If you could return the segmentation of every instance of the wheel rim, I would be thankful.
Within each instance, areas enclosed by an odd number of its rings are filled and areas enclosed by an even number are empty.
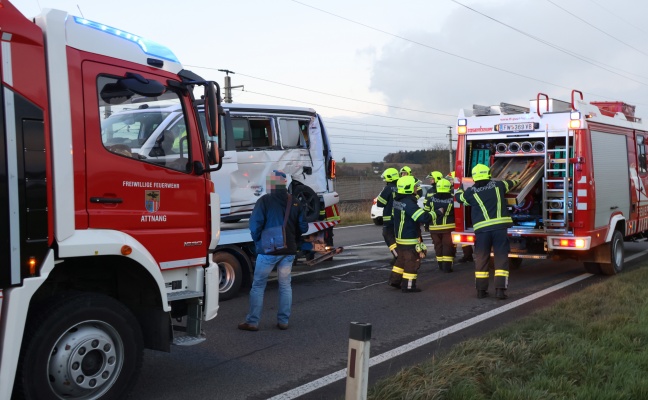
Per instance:
[[[76,325],[61,335],[52,348],[47,370],[50,386],[54,394],[60,399],[95,399],[100,397],[110,389],[118,378],[124,361],[124,345],[117,331],[107,323],[100,321],[86,321]]]
[[[613,253],[615,264],[616,269],[619,270],[621,269],[623,260],[623,247],[620,240],[615,240],[614,243]]]
[[[226,292],[232,288],[234,284],[235,279],[235,275],[233,266],[226,262],[217,262],[220,270],[220,279],[219,292]]]

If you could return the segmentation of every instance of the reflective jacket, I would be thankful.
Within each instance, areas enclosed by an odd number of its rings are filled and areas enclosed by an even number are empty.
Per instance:
[[[437,193],[431,196],[427,196],[424,205],[424,210],[431,213],[432,220],[429,225],[429,230],[437,232],[452,231],[455,227],[454,202],[453,194],[448,193]],[[439,211],[440,207],[444,209],[444,213]]]
[[[455,199],[464,204],[471,206],[471,214],[473,226],[475,232],[484,231],[490,231],[509,227],[513,225],[512,219],[508,211],[505,196],[506,193],[520,181],[518,180],[505,180],[501,181],[487,180],[477,182],[471,187],[463,191],[460,188],[455,194]]]
[[[377,200],[376,205],[383,208],[383,222],[384,226],[392,226],[392,207],[393,199],[397,189],[396,182],[388,182],[379,195],[376,200]]]
[[[395,238],[397,244],[404,245],[415,245],[419,243],[420,233],[420,223],[427,224],[433,219],[429,213],[418,207],[417,201],[415,195],[401,194],[396,194],[393,203],[393,219]]]
[[[287,191],[276,189],[260,197],[255,205],[252,213],[249,219],[249,226],[252,238],[255,244],[257,254],[265,254],[261,242],[261,233],[263,229],[283,225],[287,202]],[[308,224],[304,219],[301,206],[297,198],[293,196],[290,210],[290,214],[286,223],[285,232],[285,239],[289,254],[296,254],[297,250],[297,239],[304,233],[308,231]]]

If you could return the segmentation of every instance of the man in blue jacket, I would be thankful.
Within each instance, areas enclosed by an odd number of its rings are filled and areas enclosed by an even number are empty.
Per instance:
[[[238,325],[238,329],[257,332],[263,306],[264,293],[270,272],[276,267],[277,271],[279,288],[279,303],[277,315],[277,327],[282,330],[288,329],[288,323],[291,311],[292,300],[291,273],[293,263],[297,249],[297,239],[308,230],[308,223],[304,220],[302,210],[298,200],[290,195],[291,203],[285,229],[286,250],[280,255],[265,254],[261,241],[262,231],[267,228],[283,225],[288,200],[287,179],[285,172],[275,170],[267,177],[266,186],[267,193],[257,201],[249,220],[251,235],[256,247],[257,256],[252,287],[250,291],[250,306],[245,322]]]

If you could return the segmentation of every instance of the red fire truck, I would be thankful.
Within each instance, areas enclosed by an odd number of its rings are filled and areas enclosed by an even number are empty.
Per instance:
[[[645,236],[648,229],[648,171],[646,155],[648,128],[634,113],[635,107],[622,102],[584,102],[582,92],[573,90],[570,102],[555,100],[540,92],[527,108],[505,103],[494,106],[478,106],[460,111],[457,126],[458,140],[455,184],[471,185],[471,168],[478,163],[490,166],[493,179],[520,179],[520,183],[507,194],[507,202],[515,225],[508,230],[511,247],[509,258],[511,268],[518,268],[524,259],[576,259],[583,262],[587,272],[611,275],[621,272],[624,262],[624,241]],[[453,235],[454,243],[470,244],[475,242],[469,208],[455,203],[457,228]]]
[[[139,36],[56,10],[46,10],[31,22],[6,0],[0,3],[0,282],[0,400],[15,396],[30,399],[121,399],[133,383],[141,366],[144,348],[169,351],[171,344],[190,345],[204,340],[201,322],[214,318],[218,309],[219,273],[207,250],[217,246],[219,231],[219,204],[210,175],[210,165],[218,165],[220,153],[215,134],[218,130],[218,86],[184,69],[169,49]],[[187,127],[173,155],[162,159],[145,157],[132,150],[165,118],[164,108],[180,106]],[[159,110],[142,123],[105,126],[102,122],[115,112],[129,109]],[[206,133],[199,120],[198,102],[205,108]],[[203,100],[193,99],[194,90],[201,90]]]

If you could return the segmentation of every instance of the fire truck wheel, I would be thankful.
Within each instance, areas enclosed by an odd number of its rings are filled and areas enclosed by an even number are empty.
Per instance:
[[[304,215],[304,219],[309,223],[318,221],[320,214],[320,202],[319,198],[317,194],[313,189],[306,185],[295,185],[292,190],[292,195],[299,199],[303,209]]]
[[[602,273],[606,275],[614,275],[621,272],[623,268],[624,258],[624,253],[623,236],[621,232],[616,229],[609,244],[610,254],[610,263],[601,263],[600,266]]]
[[[509,270],[516,270],[520,268],[523,262],[523,259],[521,258],[509,258]]]
[[[243,278],[241,265],[238,259],[234,255],[222,251],[213,255],[213,261],[218,264],[220,271],[219,300],[228,300],[237,296],[241,286]]]
[[[143,355],[143,341],[139,323],[128,308],[117,300],[104,295],[74,293],[47,300],[46,305],[30,315],[27,325],[16,378],[16,390],[27,399],[86,399],[123,398],[135,382],[141,368]]]

